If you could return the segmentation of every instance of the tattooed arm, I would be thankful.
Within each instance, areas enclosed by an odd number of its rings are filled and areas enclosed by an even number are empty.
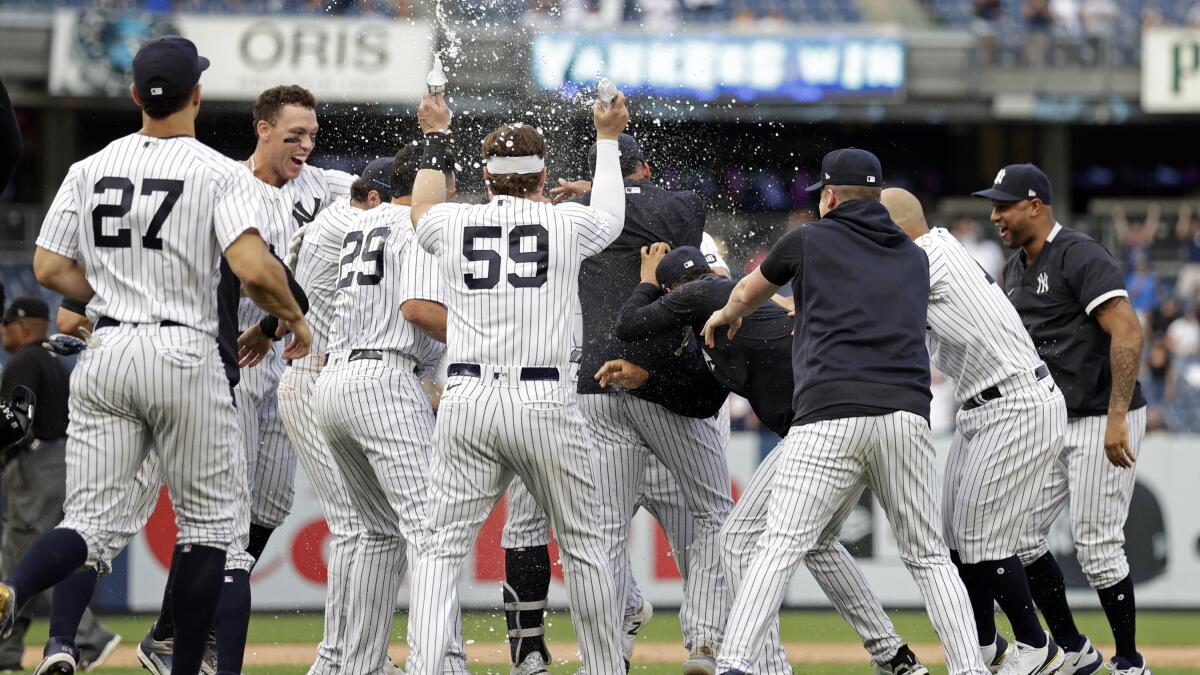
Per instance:
[[[1132,467],[1136,459],[1129,445],[1126,417],[1139,372],[1144,338],[1136,315],[1127,297],[1114,297],[1105,302],[1093,312],[1100,325],[1111,336],[1110,361],[1112,384],[1105,437],[1105,449],[1111,463],[1119,467]]]

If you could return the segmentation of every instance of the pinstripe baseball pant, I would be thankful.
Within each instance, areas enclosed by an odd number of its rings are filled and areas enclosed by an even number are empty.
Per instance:
[[[96,330],[88,349],[82,352],[70,379],[70,424],[67,448],[67,495],[61,527],[77,531],[88,545],[88,566],[102,568],[101,557],[109,559],[128,528],[128,511],[133,502],[135,479],[148,456],[157,456],[170,487],[179,528],[178,543],[203,545],[226,550],[234,536],[235,516],[232,506],[236,484],[237,419],[215,342],[209,335],[184,327],[172,327],[123,325]]]
[[[442,652],[450,640],[454,611],[460,606],[455,582],[482,524],[516,474],[548,515],[559,543],[574,624],[584,666],[589,672],[608,674],[625,672],[619,644],[620,613],[608,556],[609,546],[599,522],[600,498],[587,425],[568,381],[520,381],[519,368],[482,366],[480,377],[449,376],[439,407],[435,436],[427,522],[431,531],[414,566],[410,629],[417,635],[406,671],[412,675],[437,674]]]
[[[956,417],[956,430],[949,454],[943,480],[943,517],[946,541],[950,549],[958,551],[961,561],[966,564],[1007,559],[1018,552],[1020,541],[1030,529],[1030,516],[1047,481],[1055,458],[1061,454],[1067,422],[1066,402],[1050,377],[1038,382],[1031,373],[1022,373],[1009,380],[1012,390],[1003,391],[1003,397],[969,410],[961,410]]]
[[[719,530],[732,508],[731,485],[725,454],[729,431],[727,422],[722,428],[719,415],[708,419],[687,418],[671,412],[658,405],[624,393],[582,395],[578,397],[597,444],[598,480],[602,498],[602,525],[609,548],[610,568],[616,571],[617,589],[625,595],[630,579],[627,555],[629,524],[645,488],[645,452],[653,453],[677,479],[676,483],[694,520],[695,533],[687,552],[686,615],[696,630],[688,649],[720,645],[731,597],[721,572]]]
[[[382,352],[382,359],[348,361],[345,354],[334,356],[319,376],[311,406],[359,518],[364,528],[358,539],[346,594],[347,600],[359,606],[345,616],[345,645],[341,675],[378,675],[386,664],[388,638],[402,578],[408,567],[409,546],[415,554],[425,533],[426,504],[434,417],[419,380],[414,359],[396,352]],[[439,653],[450,655],[432,672],[445,673],[468,673],[461,635],[461,621],[451,615],[452,632]],[[414,641],[414,621],[410,621],[409,643]]]
[[[884,415],[835,419],[793,427],[774,452],[779,454],[770,488],[766,527],[741,581],[718,656],[718,671],[733,669],[753,672],[778,614],[788,584],[797,565],[815,550],[833,542],[844,520],[867,485],[880,502],[894,530],[901,557],[921,592],[932,622],[944,645],[949,673],[987,673],[976,644],[976,632],[968,596],[943,540],[938,497],[932,486],[936,478],[935,454],[926,419],[906,411]]]
[[[296,456],[277,410],[277,387],[285,366],[281,356],[283,343],[276,343],[270,354],[258,366],[241,370],[241,380],[236,389],[241,426],[248,452],[248,469],[250,477],[251,523],[273,529],[279,527],[290,512],[294,496],[294,479],[296,464]]]
[[[354,568],[354,554],[364,527],[362,520],[353,506],[349,490],[337,467],[332,449],[325,440],[317,421],[317,416],[311,402],[321,368],[316,365],[316,357],[310,356],[292,363],[285,371],[278,388],[278,402],[279,412],[300,463],[314,488],[330,531],[328,550],[326,594],[323,637],[317,648],[317,657],[308,675],[340,675],[346,648],[345,629],[348,615],[366,607],[366,603],[357,602],[347,592]],[[361,626],[366,619],[357,619]]]
[[[1048,552],[1047,535],[1056,518],[1069,503],[1072,534],[1080,564],[1091,585],[1097,589],[1109,588],[1129,575],[1129,566],[1123,547],[1125,539],[1123,530],[1136,482],[1136,470],[1116,467],[1109,462],[1104,447],[1104,437],[1107,421],[1105,414],[1071,419],[1067,422],[1064,444],[1060,453],[1053,461],[1049,478],[1037,499],[1028,528],[1022,536],[1020,558],[1027,565]],[[1134,455],[1139,456],[1146,429],[1146,406],[1127,413],[1129,444]]]
[[[814,548],[803,558],[803,562],[838,612],[858,634],[875,663],[886,663],[892,659],[903,642],[853,557],[837,539],[836,535]],[[778,448],[767,456],[756,470],[722,529],[723,563],[735,593],[741,588],[743,580],[756,552],[758,544],[767,527],[772,484],[780,461],[785,454]],[[757,675],[791,674],[792,670],[781,641],[777,615],[770,623],[766,647],[753,671]]]

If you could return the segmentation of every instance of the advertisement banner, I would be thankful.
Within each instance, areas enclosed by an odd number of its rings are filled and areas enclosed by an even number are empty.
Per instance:
[[[1157,27],[1145,29],[1142,36],[1141,106],[1147,113],[1183,113],[1200,111],[1200,29]]]
[[[627,94],[645,94],[705,101],[715,100],[802,102],[863,99],[897,99],[905,83],[905,45],[896,37],[828,34],[819,36],[700,34],[681,33],[664,35],[566,32],[536,34],[532,47],[532,77],[535,87],[571,98],[594,88],[599,75],[610,78]]]
[[[1200,608],[1200,526],[1194,514],[1200,512],[1200,496],[1192,485],[1200,470],[1200,439],[1192,437],[1149,436],[1144,444],[1137,468],[1138,483],[1126,529],[1126,549],[1137,586],[1138,605],[1148,608]],[[295,507],[284,525],[276,531],[253,576],[255,609],[261,610],[319,610],[323,608],[327,528],[311,486],[300,469],[297,478]],[[899,557],[895,539],[878,504],[866,496],[843,525],[841,536],[884,604],[893,608],[922,606],[921,596]],[[169,504],[164,498],[149,525],[130,547],[128,603],[133,611],[155,611],[160,605],[175,533]],[[642,511],[634,521],[630,536],[632,565],[645,597],[661,607],[679,606],[681,597],[680,578],[667,542],[656,523]],[[493,610],[500,606],[504,556],[499,546],[505,511],[503,501],[483,527],[472,555],[465,562],[460,591],[464,607]],[[1074,556],[1068,523],[1065,517],[1054,527],[1050,543],[1064,570],[1073,607],[1098,607],[1097,596],[1087,585]],[[757,433],[734,433],[731,438],[729,457],[735,499],[749,479],[760,458],[762,443]],[[826,607],[829,603],[806,569],[798,570],[784,600],[789,606]],[[567,597],[560,567],[555,563],[550,595],[551,607],[567,607]],[[949,438],[936,442],[943,461],[949,446]],[[399,602],[407,603],[409,588],[406,578]]]
[[[174,33],[192,40],[212,64],[202,77],[203,95],[210,100],[251,101],[263,90],[279,84],[299,84],[314,91],[322,102],[369,103],[417,103],[425,87],[424,81],[431,64],[432,28],[425,23],[342,17],[233,16],[60,10],[55,16],[51,50],[49,93],[66,96],[128,97],[133,56],[145,40]]]

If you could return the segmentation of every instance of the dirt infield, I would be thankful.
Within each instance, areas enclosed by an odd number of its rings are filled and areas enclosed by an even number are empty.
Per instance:
[[[830,644],[789,642],[785,645],[789,655],[794,663],[865,664],[869,658],[860,646],[850,644]],[[316,645],[296,644],[257,644],[247,646],[246,665],[303,665],[311,663],[315,655]],[[1200,667],[1200,646],[1147,646],[1140,650],[1153,665],[1179,667]],[[688,656],[680,644],[660,642],[638,642],[633,659],[634,663],[662,663],[681,662]],[[482,664],[501,664],[509,662],[507,645],[468,644],[468,657],[471,662]],[[106,665],[135,667],[139,665],[132,645],[122,645],[112,656]],[[940,646],[936,644],[912,644],[914,649],[926,663],[940,663],[944,660]],[[407,655],[407,648],[402,644],[394,644],[391,653],[396,662],[402,662]],[[26,661],[36,663],[41,659],[41,647],[29,647],[26,652]],[[1112,653],[1112,646],[1099,646],[1104,653]]]

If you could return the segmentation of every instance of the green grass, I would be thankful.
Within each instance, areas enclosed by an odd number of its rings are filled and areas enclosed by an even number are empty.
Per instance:
[[[250,625],[249,642],[254,643],[279,644],[316,643],[321,638],[322,615],[313,613],[262,614],[254,615]],[[855,634],[833,611],[786,611],[780,620],[785,641],[831,643],[858,641]],[[1200,613],[1168,612],[1141,612],[1138,617],[1138,636],[1141,643],[1148,645],[1195,645],[1200,634]],[[476,612],[464,615],[464,633],[466,638],[483,643],[502,643],[504,639],[504,619],[501,613]],[[896,628],[905,639],[914,642],[936,642],[936,636],[925,613],[916,611],[898,611],[890,613]],[[680,639],[679,623],[675,612],[659,611],[641,634],[646,640],[672,642]],[[103,617],[104,623],[124,636],[126,642],[131,644],[144,635],[152,619],[146,616]],[[1100,643],[1111,643],[1111,635],[1103,614],[1097,611],[1076,613],[1076,619],[1081,629]],[[569,617],[565,612],[553,612],[547,618],[548,639],[552,642],[569,642],[575,640]],[[47,634],[46,622],[38,620],[26,635],[27,644],[41,644]],[[399,614],[392,635],[404,635],[405,615]],[[1003,616],[996,617],[1002,631],[1008,631]]]

